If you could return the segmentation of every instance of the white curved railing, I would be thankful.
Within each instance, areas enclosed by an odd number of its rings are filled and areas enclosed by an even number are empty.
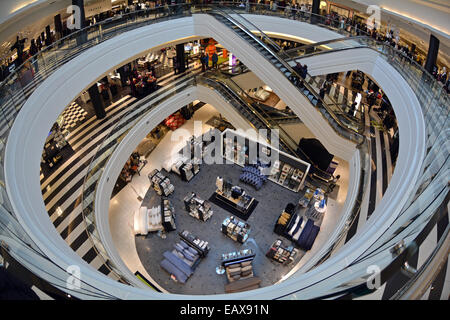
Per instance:
[[[431,165],[420,170],[421,180],[414,186],[414,190],[408,203],[399,215],[410,222],[406,228],[401,229],[394,223],[386,231],[385,236],[398,232],[396,237],[405,239],[406,244],[413,241],[415,233],[419,232],[426,221],[432,221],[436,214],[434,209],[446,199],[442,195],[448,196],[448,188],[443,178],[448,172],[444,169],[448,169],[448,148],[432,149],[427,151],[425,161],[431,161]],[[428,133],[427,143],[430,147],[434,145],[437,139],[442,139],[442,131],[436,129],[436,124],[448,126],[448,98],[430,76],[422,70],[418,69],[410,72],[410,67],[415,67],[404,62],[394,61],[397,57],[394,51],[391,56],[388,51],[388,62],[408,70],[401,70],[405,80],[420,87],[421,91],[417,91],[416,94],[423,108],[422,112],[425,117],[425,122]],[[359,260],[352,267],[353,273],[349,273],[346,265],[340,265],[341,271],[335,274],[332,281],[322,280],[313,284],[308,290],[296,287],[293,283],[279,285],[276,289],[290,292],[286,297],[310,297],[319,296],[324,292],[330,293],[338,291],[343,282],[353,280],[356,276],[365,275],[364,266],[373,261],[384,267],[392,263],[393,258],[388,249],[384,249],[375,243],[380,252],[373,252],[368,250],[366,254],[360,255]],[[98,293],[99,299],[104,291],[112,294],[102,296],[111,298],[118,297],[123,298],[142,297],[147,295],[136,288],[130,288],[119,284],[115,285],[107,281],[103,281],[98,277],[92,277],[94,283],[101,287],[90,288]],[[12,215],[4,215],[7,219],[2,225],[2,235],[7,235],[2,239],[17,238],[18,234],[8,232],[7,224],[15,219],[11,204],[8,199],[4,184],[2,187],[2,207],[7,209]],[[2,102],[2,115],[6,121],[8,132],[20,107],[20,103],[24,101],[27,96],[24,96],[18,105],[17,109],[13,110],[13,116],[9,113],[5,114],[5,104]],[[35,259],[23,262],[31,270],[33,265],[39,266],[38,257],[45,254],[37,250],[33,252]],[[20,235],[27,244],[27,248],[37,247],[30,238],[25,237],[23,227],[17,225]],[[426,210],[419,210],[412,213],[408,210],[415,208],[414,204],[427,202],[435,205],[427,206]],[[63,283],[67,273],[63,267],[60,271],[53,274]],[[4,162],[6,138],[9,136],[3,132],[1,166]],[[44,70],[49,73],[56,69],[56,65],[49,65]],[[12,253],[20,257],[22,252],[15,247]],[[11,94],[6,102],[19,98],[16,94]],[[18,86],[9,84],[13,93],[17,93]],[[59,265],[65,265],[55,257],[52,261]],[[48,276],[32,269],[48,281]],[[431,183],[423,180],[429,176],[433,177]],[[232,297],[246,297],[246,294],[237,294]],[[16,85],[24,78],[15,78]],[[418,223],[415,216],[419,216],[423,219]],[[417,79],[417,71],[421,72],[421,78]],[[67,58],[69,55],[62,55],[61,58]],[[405,257],[399,256],[394,259],[400,259]],[[84,296],[80,291],[78,297]],[[426,172],[426,176],[422,176],[422,172]],[[53,60],[62,63],[63,60]],[[392,244],[386,243],[387,248]],[[5,174],[3,169],[0,174]],[[379,239],[384,244],[385,240]],[[5,91],[1,91],[4,97]],[[354,287],[354,283],[350,287]]]

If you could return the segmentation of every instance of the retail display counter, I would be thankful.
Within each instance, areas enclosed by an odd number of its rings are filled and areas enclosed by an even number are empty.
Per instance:
[[[242,243],[244,243],[247,239],[249,235],[250,231],[250,225],[232,216],[230,217],[225,219],[222,224],[222,228],[221,229],[223,233],[235,241]]]

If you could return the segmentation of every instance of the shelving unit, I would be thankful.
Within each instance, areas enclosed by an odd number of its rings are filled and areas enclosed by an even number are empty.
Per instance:
[[[230,217],[225,219],[222,224],[222,229],[221,227],[222,232],[230,238],[237,242],[244,243],[247,239],[249,235],[250,231],[250,226],[249,224],[242,221],[241,221],[233,216]]]
[[[282,240],[278,239],[272,244],[272,245],[269,250],[266,254],[267,257],[272,259],[280,263],[284,264],[288,264],[294,261],[295,257],[297,253],[293,246],[284,247],[283,244]]]
[[[299,191],[302,185],[304,174],[301,170],[279,160],[277,160],[274,164],[271,169],[271,174],[268,179],[282,186],[295,192]]]
[[[175,212],[174,208],[168,199],[161,198],[161,206],[162,224],[165,230],[168,231],[172,231],[176,230],[175,217]]]
[[[208,242],[200,239],[185,229],[184,231],[179,233],[180,237],[192,247],[199,252],[200,257],[206,257],[210,249],[208,245]]]
[[[184,198],[184,200],[185,208],[191,216],[202,221],[206,221],[213,215],[213,211],[209,202],[205,200],[198,198],[196,194],[193,192]]]
[[[221,265],[226,266],[234,264],[253,260],[256,254],[254,253],[252,249],[244,249],[242,250],[225,254],[222,254],[222,258]]]
[[[174,186],[171,184],[170,179],[163,175],[159,170],[155,169],[148,175],[150,182],[151,186],[158,194],[159,195],[168,197],[174,190]]]

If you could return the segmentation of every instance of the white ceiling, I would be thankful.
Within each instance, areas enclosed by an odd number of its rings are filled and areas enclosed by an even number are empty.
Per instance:
[[[356,0],[333,0],[333,2],[347,6],[359,11],[365,12],[368,5],[379,5],[382,9],[381,16],[382,22],[389,22],[401,29],[402,34],[420,47],[427,48],[430,34],[437,36],[441,42],[439,58],[445,64],[450,65],[450,0]],[[53,16],[60,13],[63,17],[67,17],[66,8],[71,4],[73,0],[0,0],[0,59],[10,46],[17,34],[30,38],[34,38],[44,30],[46,25],[53,25]],[[113,4],[118,0],[112,0]],[[390,12],[384,9],[392,10]]]
[[[427,52],[430,34],[435,35],[440,41],[440,49],[438,59],[444,64],[450,66],[450,0],[355,0],[333,0],[333,2],[349,7],[361,12],[366,12],[369,5],[378,5],[381,9],[381,19],[383,23],[387,23],[400,29],[402,37],[407,39],[414,43],[425,52]]]

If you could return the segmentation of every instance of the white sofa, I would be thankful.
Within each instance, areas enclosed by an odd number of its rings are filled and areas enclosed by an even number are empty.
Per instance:
[[[160,206],[156,207],[150,209],[142,205],[135,213],[134,218],[134,231],[136,235],[145,235],[149,232],[153,232],[165,229],[162,227],[162,218],[160,212]]]

